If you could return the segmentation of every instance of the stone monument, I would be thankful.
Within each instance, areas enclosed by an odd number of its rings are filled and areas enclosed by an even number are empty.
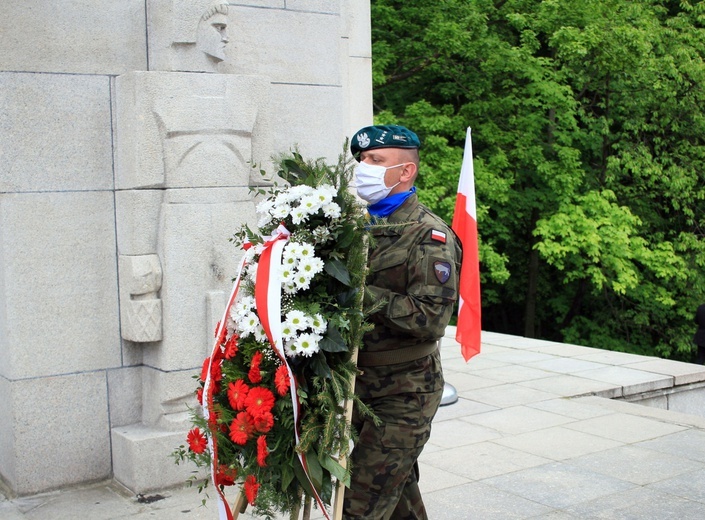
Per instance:
[[[0,22],[0,362],[0,480],[14,495],[28,495],[74,484],[113,478],[137,494],[184,482],[192,468],[176,466],[168,454],[185,439],[190,407],[196,406],[194,377],[209,349],[241,254],[228,240],[241,223],[256,223],[252,188],[272,182],[259,174],[260,167],[272,173],[272,158],[297,146],[305,156],[335,159],[349,133],[371,122],[371,84],[368,0],[248,0],[233,2],[198,0],[127,0],[94,7],[71,1],[36,10],[29,4],[9,3]],[[38,27],[39,41],[21,28]],[[25,52],[41,41],[36,53]]]

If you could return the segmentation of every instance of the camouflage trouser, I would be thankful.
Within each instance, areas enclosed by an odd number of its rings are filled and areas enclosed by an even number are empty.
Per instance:
[[[356,384],[356,392],[373,410],[382,423],[378,427],[368,418],[363,418],[356,412],[353,418],[353,424],[359,433],[359,438],[351,454],[352,476],[350,489],[345,490],[344,515],[345,520],[361,519],[378,520],[427,519],[426,513],[418,486],[418,470],[417,459],[430,435],[431,423],[440,403],[444,384],[439,353],[437,353],[416,361],[381,367],[365,367]]]

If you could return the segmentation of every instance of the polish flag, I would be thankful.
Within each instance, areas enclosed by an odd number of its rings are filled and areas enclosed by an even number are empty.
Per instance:
[[[457,326],[456,339],[461,345],[462,354],[466,362],[472,357],[480,352],[481,344],[481,303],[477,225],[471,133],[471,129],[467,128],[467,133],[456,202],[452,224],[452,228],[460,238],[463,249],[462,265],[460,278],[458,320]]]

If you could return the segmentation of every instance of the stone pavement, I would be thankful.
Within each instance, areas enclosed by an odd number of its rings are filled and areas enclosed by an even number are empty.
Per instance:
[[[456,388],[460,400],[439,410],[430,441],[420,460],[422,490],[430,518],[448,520],[538,519],[547,520],[595,519],[705,519],[705,417],[705,387],[705,368],[698,365],[484,332],[482,353],[465,364],[453,339],[454,329],[449,327],[442,349],[446,380]],[[165,490],[139,499],[112,483],[101,484],[11,500],[0,497],[0,520],[215,519],[217,515],[214,499],[201,506],[202,496],[193,488]],[[666,410],[667,404],[688,408],[689,414]],[[313,510],[312,518],[322,518],[320,511]]]

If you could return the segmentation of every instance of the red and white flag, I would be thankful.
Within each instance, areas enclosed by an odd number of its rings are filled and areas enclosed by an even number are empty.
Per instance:
[[[463,249],[462,267],[460,277],[458,320],[457,325],[456,340],[461,344],[462,354],[466,362],[472,357],[480,352],[481,344],[481,303],[478,240],[471,133],[471,129],[467,128],[467,133],[456,202],[452,224],[452,228],[460,238]]]

